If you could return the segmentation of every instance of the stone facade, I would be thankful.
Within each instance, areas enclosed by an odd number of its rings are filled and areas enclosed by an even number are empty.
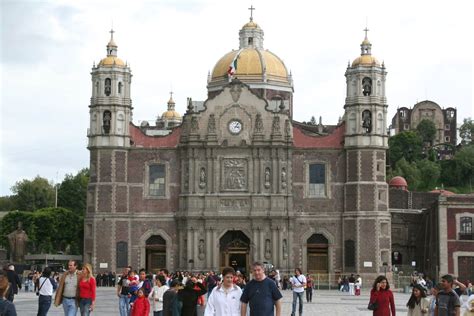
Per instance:
[[[89,135],[90,165],[91,174],[85,223],[85,259],[99,270],[119,270],[125,263],[151,270],[166,267],[171,270],[200,270],[217,269],[230,265],[248,274],[250,263],[257,260],[267,262],[286,273],[298,266],[308,272],[334,276],[340,273],[359,273],[368,278],[384,271],[383,264],[389,261],[391,251],[390,218],[385,172],[387,141],[386,125],[385,66],[377,63],[364,63],[367,58],[373,61],[367,37],[361,45],[362,55],[347,69],[346,76],[348,85],[344,118],[338,125],[316,127],[292,120],[293,100],[293,82],[282,61],[263,52],[263,31],[252,21],[244,25],[240,41],[246,50],[239,58],[247,60],[249,66],[229,75],[229,81],[222,76],[209,79],[208,98],[200,108],[193,107],[191,99],[181,125],[169,129],[169,133],[151,135],[146,125],[138,127],[131,123],[117,132],[112,124],[107,134],[103,125],[110,122],[103,119]],[[110,96],[98,84],[91,100],[91,124],[107,112],[108,120],[115,123],[118,113],[125,113],[131,118],[131,102],[128,95]],[[93,82],[101,82],[118,73],[129,72],[127,66],[107,65],[101,62],[92,72]],[[253,56],[265,56],[274,62],[272,67],[262,67],[259,74],[251,73]],[[258,42],[251,41],[252,34],[258,34]]]

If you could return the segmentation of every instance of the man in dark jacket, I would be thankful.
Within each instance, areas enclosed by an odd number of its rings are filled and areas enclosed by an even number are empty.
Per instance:
[[[15,297],[13,296],[18,294],[18,290],[21,289],[21,282],[19,277],[14,270],[14,266],[11,264],[7,267],[6,271],[7,277],[10,284],[10,287],[7,293],[6,298],[11,302],[13,302],[14,298]]]
[[[164,293],[163,298],[163,316],[181,316],[181,309],[182,305],[178,299],[178,292],[180,285],[181,287],[180,281],[176,279],[170,282],[170,288]]]

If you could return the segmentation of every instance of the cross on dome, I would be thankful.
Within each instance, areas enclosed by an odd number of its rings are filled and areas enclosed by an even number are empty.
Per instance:
[[[367,32],[370,30],[366,27],[363,31],[365,32],[365,39],[368,39]]]
[[[251,14],[250,19],[250,21],[253,21],[253,12],[255,9],[253,6],[252,4],[250,8],[247,9],[250,10]]]

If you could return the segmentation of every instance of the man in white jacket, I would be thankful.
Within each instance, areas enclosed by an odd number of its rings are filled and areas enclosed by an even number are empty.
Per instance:
[[[205,310],[204,316],[240,316],[240,298],[242,294],[242,291],[239,286],[235,285],[233,281],[235,275],[235,271],[232,267],[227,267],[222,270],[223,282],[220,286],[215,287],[212,291],[209,297]]]

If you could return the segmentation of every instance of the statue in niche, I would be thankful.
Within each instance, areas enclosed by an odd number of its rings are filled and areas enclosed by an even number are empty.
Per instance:
[[[199,187],[202,189],[206,187],[206,173],[205,168],[201,168],[200,173],[200,178]]]
[[[288,258],[288,250],[287,241],[288,240],[284,239],[283,240],[282,246],[283,258]]]
[[[265,172],[264,181],[265,179],[264,185],[266,189],[270,188],[270,168],[266,167],[268,168],[265,168]]]
[[[362,113],[362,126],[365,130],[366,133],[370,133],[372,129],[372,127],[371,112],[368,110],[364,110]]]
[[[104,111],[103,116],[103,126],[104,132],[105,134],[109,134],[111,125],[111,112],[109,111]]]
[[[284,168],[282,168],[281,174],[281,178],[282,188],[286,188],[287,184],[287,178],[286,169]]]
[[[262,133],[263,131],[263,123],[262,119],[261,114],[257,114],[256,118],[255,127],[255,133]]]
[[[197,117],[192,117],[191,122],[191,132],[197,132],[199,130],[199,126]]]
[[[18,263],[24,263],[24,257],[26,253],[26,247],[29,240],[28,236],[22,227],[22,222],[18,222],[16,230],[7,235],[8,240],[10,248],[10,253],[11,261]]]
[[[233,101],[236,102],[239,100],[242,90],[242,88],[240,84],[233,84],[231,87],[230,91],[232,98]]]
[[[215,115],[213,114],[211,114],[209,118],[208,125],[208,133],[211,134],[215,133],[216,131],[216,126]]]
[[[204,244],[204,240],[202,239],[199,240],[198,248],[198,252],[199,252],[198,256],[200,260],[203,260],[205,257]]]
[[[185,189],[188,189],[189,187],[189,166],[187,165],[185,165],[184,180],[184,185]]]
[[[280,132],[280,118],[279,116],[275,116],[273,119],[272,128],[272,133],[275,134],[279,134]]]
[[[371,95],[372,85],[372,80],[370,78],[366,77],[362,79],[363,95],[365,96],[369,96]]]
[[[271,239],[266,239],[265,242],[265,257],[267,260],[271,258],[271,252],[270,245],[271,247],[270,240]]]

